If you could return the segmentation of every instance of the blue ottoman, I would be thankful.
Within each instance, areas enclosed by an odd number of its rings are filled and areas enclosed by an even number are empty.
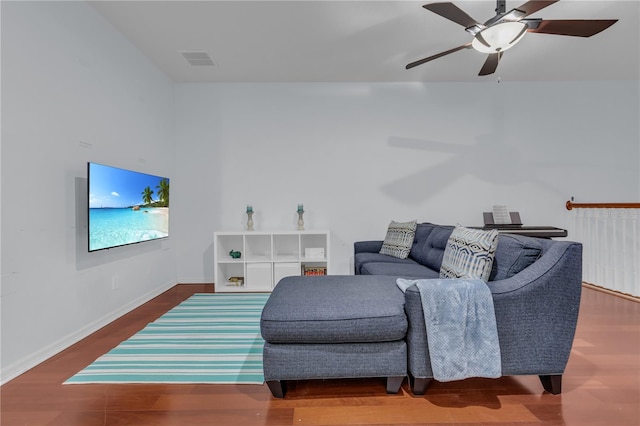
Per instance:
[[[407,373],[407,351],[405,339],[408,325],[404,307],[404,295],[397,286],[395,277],[386,276],[344,275],[286,277],[277,284],[263,310],[261,320],[261,334],[265,341],[263,362],[265,380],[274,396],[282,398],[286,392],[285,380],[292,380],[382,377],[387,378],[387,393],[397,393]]]

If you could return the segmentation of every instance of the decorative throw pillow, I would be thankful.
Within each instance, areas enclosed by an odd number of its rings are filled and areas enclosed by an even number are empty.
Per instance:
[[[391,221],[388,228],[382,247],[379,253],[388,255],[402,259],[408,258],[414,239],[417,225],[417,220],[408,222],[399,222]]]
[[[440,278],[450,278],[481,279],[486,282],[489,278],[491,272],[498,241],[498,231],[495,229],[488,231],[467,228],[457,225],[451,234],[447,242],[440,270]]]

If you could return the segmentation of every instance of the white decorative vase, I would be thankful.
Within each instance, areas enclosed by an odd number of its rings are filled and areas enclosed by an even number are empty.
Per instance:
[[[247,230],[249,231],[253,231],[254,229],[253,227],[254,223],[252,218],[253,214],[253,211],[247,211],[248,220],[247,221]]]

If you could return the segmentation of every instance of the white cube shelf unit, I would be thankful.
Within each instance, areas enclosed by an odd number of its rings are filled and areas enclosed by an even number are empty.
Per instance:
[[[308,274],[329,274],[329,231],[286,231],[274,232],[252,231],[241,231],[239,232],[215,232],[214,237],[214,279],[216,292],[270,292],[282,277]],[[233,258],[229,252],[240,251],[240,258]]]

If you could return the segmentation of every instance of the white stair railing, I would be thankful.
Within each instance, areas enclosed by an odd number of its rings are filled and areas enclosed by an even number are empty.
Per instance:
[[[571,240],[583,243],[583,281],[592,284],[636,297],[640,297],[640,203],[596,203],[580,204],[567,201],[567,209],[571,211],[572,216],[569,233]]]

